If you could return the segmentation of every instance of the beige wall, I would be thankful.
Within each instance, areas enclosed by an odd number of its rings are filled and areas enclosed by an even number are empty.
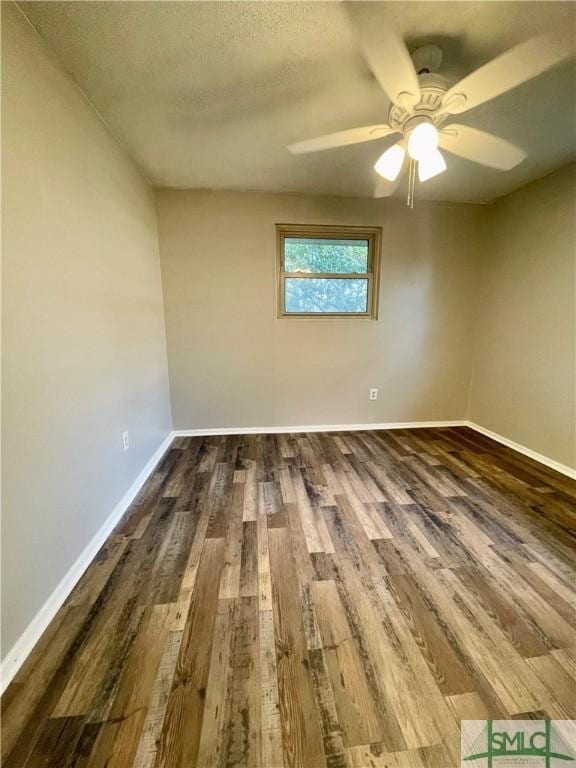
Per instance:
[[[418,203],[412,211],[399,201],[379,201],[275,194],[174,191],[158,191],[157,198],[174,428],[190,428],[338,424],[463,419],[466,415],[471,360],[470,333],[486,209],[480,206]],[[275,300],[275,226],[276,222],[328,224],[377,225],[383,226],[379,319],[277,319]],[[379,387],[379,398],[375,403],[368,400],[369,387]]]
[[[576,233],[575,189],[575,166],[571,165],[497,202],[491,209],[491,246],[482,256],[482,280],[474,345],[475,353],[469,414],[472,421],[568,466],[576,467],[575,291]]]
[[[169,431],[170,420],[161,286],[153,194],[71,82],[47,57],[43,44],[11,4],[2,3],[3,399],[2,651],[5,655],[141,471]],[[128,429],[132,448],[125,454],[121,446],[121,432]]]

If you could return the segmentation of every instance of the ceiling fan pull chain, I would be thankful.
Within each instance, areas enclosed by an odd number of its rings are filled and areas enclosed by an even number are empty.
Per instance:
[[[414,192],[416,172],[416,161],[410,158],[408,181],[408,187],[407,206],[413,209],[414,203]]]
[[[408,165],[408,181],[407,200],[406,205],[407,203],[407,207],[410,207],[410,192],[411,188],[412,168],[412,161],[410,158]]]

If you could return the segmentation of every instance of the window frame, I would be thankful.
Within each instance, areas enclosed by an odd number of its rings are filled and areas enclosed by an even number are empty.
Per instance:
[[[382,228],[357,226],[276,224],[277,248],[277,279],[276,283],[277,299],[277,315],[278,319],[289,318],[316,318],[378,319],[378,310],[380,255]],[[302,238],[368,240],[367,272],[355,273],[286,272],[284,268],[284,243],[286,238]],[[368,281],[367,311],[362,313],[344,312],[285,312],[285,287],[287,278],[298,278],[311,279],[315,278],[338,279],[363,279]]]

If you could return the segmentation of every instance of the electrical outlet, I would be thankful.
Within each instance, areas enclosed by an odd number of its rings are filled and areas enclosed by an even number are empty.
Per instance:
[[[371,388],[369,391],[369,399],[372,400],[377,400],[378,396],[378,389],[376,388]]]
[[[122,433],[122,438],[123,450],[126,451],[129,449],[129,436],[127,431],[126,431]]]

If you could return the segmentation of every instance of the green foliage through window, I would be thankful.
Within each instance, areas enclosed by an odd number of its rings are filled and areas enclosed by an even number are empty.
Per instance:
[[[352,278],[347,279],[335,278],[286,278],[285,293],[285,305],[287,313],[367,313],[368,280]]]
[[[327,273],[366,273],[368,269],[369,242],[365,240],[310,238],[295,238],[287,237],[284,241],[284,263],[286,272]]]

